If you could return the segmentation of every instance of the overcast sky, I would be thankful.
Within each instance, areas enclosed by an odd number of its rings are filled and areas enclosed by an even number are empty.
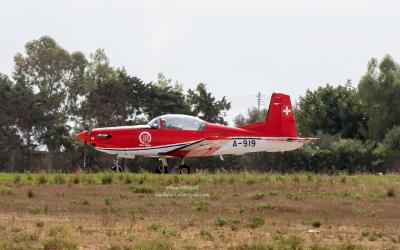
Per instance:
[[[274,91],[288,93],[294,101],[308,89],[312,90],[327,83],[336,85],[351,79],[355,86],[366,69],[367,63],[371,57],[381,58],[386,54],[392,55],[396,61],[400,61],[400,1],[339,0],[331,1],[316,0],[298,1],[283,1],[183,0],[179,1],[155,0],[130,1],[126,0],[95,1],[91,0],[57,0],[41,1],[0,0],[0,72],[8,74],[12,72],[14,55],[18,52],[23,52],[25,43],[45,35],[51,36],[63,47],[71,52],[79,50],[87,55],[99,48],[104,48],[113,66],[125,67],[128,72],[148,82],[156,79],[158,72],[162,72],[168,77],[183,84],[185,88],[193,88],[200,82],[206,83],[210,91],[219,97],[226,96],[234,101],[234,110],[229,112],[229,119],[256,103],[255,95],[259,91],[268,96]]]

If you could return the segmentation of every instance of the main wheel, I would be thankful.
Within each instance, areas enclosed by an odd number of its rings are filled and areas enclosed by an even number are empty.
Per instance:
[[[179,165],[179,173],[182,174],[190,174],[191,171],[189,166],[185,165],[181,165],[180,167]]]

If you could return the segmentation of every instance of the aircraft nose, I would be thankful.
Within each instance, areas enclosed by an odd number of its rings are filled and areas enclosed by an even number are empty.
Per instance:
[[[80,139],[82,141],[89,141],[90,136],[88,135],[87,131],[84,131],[78,134],[77,135],[78,139]]]

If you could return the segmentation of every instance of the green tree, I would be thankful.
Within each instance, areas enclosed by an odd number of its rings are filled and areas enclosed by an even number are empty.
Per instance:
[[[265,121],[267,116],[268,110],[266,109],[257,110],[259,109],[255,107],[252,108],[248,109],[247,114],[247,116],[245,116],[241,114],[237,115],[234,119],[234,122],[235,126],[241,126],[252,123],[263,121]]]
[[[228,102],[224,96],[221,100],[216,100],[216,98],[212,96],[211,92],[207,92],[206,86],[203,82],[197,85],[195,90],[188,89],[187,102],[191,105],[193,114],[209,122],[211,122],[223,124],[227,124],[226,119],[225,121],[226,111],[231,108],[230,102]]]
[[[340,85],[336,87],[328,85],[321,87],[314,91],[307,90],[306,95],[301,97],[300,98],[296,111],[296,120],[298,127],[300,133],[304,135],[315,135],[319,131],[332,135],[339,134],[345,138],[364,138],[365,132],[365,116],[362,110],[357,90],[352,86],[350,80],[343,86]]]
[[[358,87],[361,99],[362,106],[366,112],[368,117],[367,125],[368,129],[368,137],[373,140],[382,141],[386,133],[394,126],[400,124],[400,66],[387,54],[378,65],[378,61],[374,58],[369,61],[367,72],[360,81]]]
[[[35,115],[27,114],[28,118],[21,117],[19,125],[21,129],[25,132],[25,139],[30,148],[30,142],[35,141],[41,144],[45,144],[50,152],[59,152],[61,149],[61,144],[54,147],[54,143],[48,144],[53,136],[59,131],[60,126],[64,126],[68,119],[70,113],[76,113],[80,95],[84,95],[84,76],[87,63],[83,54],[79,52],[71,54],[62,48],[50,37],[45,36],[30,42],[25,45],[25,55],[18,53],[15,57],[15,66],[13,76],[16,82],[16,89],[22,97],[21,100],[25,105],[23,113],[30,112],[35,113]]]
[[[154,83],[150,83],[146,85],[146,91],[142,95],[146,98],[146,102],[144,106],[145,113],[146,113],[149,119],[156,117],[160,115],[171,113],[180,114],[191,114],[190,105],[186,102],[184,93],[183,92],[183,87],[179,83],[171,84],[171,80],[166,78],[163,74],[160,73],[156,82]]]
[[[90,120],[95,122],[90,126],[118,126],[137,123],[137,117],[143,112],[142,108],[146,99],[146,87],[140,79],[130,76],[123,70],[116,70],[115,77],[109,77],[98,82],[95,88],[88,95],[82,106],[81,112],[86,120]]]
[[[391,150],[400,150],[400,126],[395,126],[390,130],[389,130],[385,136],[383,141],[383,145],[387,148]]]

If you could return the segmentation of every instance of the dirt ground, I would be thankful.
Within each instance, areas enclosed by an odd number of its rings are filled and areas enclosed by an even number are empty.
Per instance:
[[[9,176],[0,182],[0,249],[277,249],[400,249],[400,175],[383,176],[360,175],[356,176],[324,176],[304,174],[293,175],[245,174],[201,174],[188,177],[174,175],[130,174],[106,174],[100,175],[54,175],[46,174]]]

